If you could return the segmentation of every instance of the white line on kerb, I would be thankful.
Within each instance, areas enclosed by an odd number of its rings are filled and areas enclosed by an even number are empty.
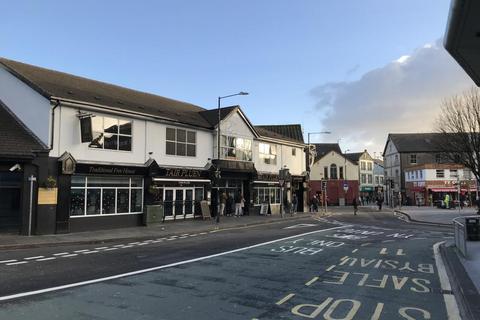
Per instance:
[[[77,287],[121,278],[145,273],[191,263],[221,256],[263,246],[290,239],[302,236],[328,231],[342,228],[351,227],[351,225],[342,226],[319,230],[309,232],[295,235],[279,239],[261,243],[245,247],[219,253],[201,257],[169,264],[145,269],[135,271],[111,276],[102,278],[95,279],[59,286],[37,290],[26,292],[0,297],[0,301],[5,301],[30,296]]]
[[[447,291],[451,291],[451,285],[448,277],[446,271],[445,266],[442,259],[439,248],[441,244],[445,243],[445,241],[433,244],[433,248],[434,254],[439,277],[442,290]],[[443,294],[445,305],[447,310],[448,318],[450,320],[461,319],[457,303],[454,294]]]

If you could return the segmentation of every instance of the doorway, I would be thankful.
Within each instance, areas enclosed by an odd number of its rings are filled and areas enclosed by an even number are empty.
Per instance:
[[[23,175],[22,173],[0,172],[0,231],[9,232],[18,232],[21,221],[20,217],[21,215],[21,184]]]
[[[191,187],[187,188],[183,187],[166,187],[164,190],[164,210],[165,220],[172,220],[194,218],[195,213],[199,214],[199,205],[198,205],[203,198],[203,188],[197,188]]]

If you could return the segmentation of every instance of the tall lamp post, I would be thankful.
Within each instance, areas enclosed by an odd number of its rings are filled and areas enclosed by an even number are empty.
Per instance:
[[[218,96],[218,112],[217,135],[217,160],[221,160],[221,100],[227,98],[235,96],[246,95],[250,94],[241,90],[239,93],[222,96]],[[217,182],[217,209],[216,222],[219,223],[220,219],[220,191],[219,193],[220,185],[220,170],[217,163],[217,166],[215,174]]]
[[[344,176],[344,182],[347,181],[348,181],[347,170],[347,158],[346,156],[348,151],[350,151],[350,149],[345,149],[343,153],[344,153],[344,171],[345,169]],[[345,205],[347,205],[347,194],[348,188],[346,192],[345,190]]]

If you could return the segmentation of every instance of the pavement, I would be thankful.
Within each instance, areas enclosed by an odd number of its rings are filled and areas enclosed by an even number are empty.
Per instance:
[[[453,241],[449,241],[445,245],[441,247],[442,254],[447,262],[446,264],[450,275],[455,279],[453,290],[461,297],[460,301],[480,301],[480,241],[467,241],[467,256],[465,257],[456,249]],[[453,209],[448,210],[429,207],[403,207],[400,209],[395,209],[395,213],[405,216],[407,221],[427,224],[438,225],[451,226],[453,231],[452,220],[457,217],[478,216],[476,208],[464,208],[463,210]],[[465,303],[462,307],[471,319],[477,319],[480,314],[480,305]]]
[[[294,220],[308,218],[313,214],[309,213],[297,213],[293,215],[287,214],[283,218],[279,215],[255,216],[227,217],[222,217],[220,222],[217,226],[214,219],[206,220],[194,219],[196,220],[174,221],[169,221],[162,223],[144,227],[142,226],[136,227],[101,230],[63,234],[24,236],[16,234],[0,234],[0,250],[4,250],[50,246],[66,245],[107,243],[122,240],[130,240],[145,239],[196,232],[202,232],[214,230],[224,230],[264,224],[277,223],[287,220]]]

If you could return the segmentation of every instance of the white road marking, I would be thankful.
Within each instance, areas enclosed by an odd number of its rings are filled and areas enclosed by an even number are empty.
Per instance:
[[[80,253],[85,252],[90,250],[88,249],[82,249],[84,250],[79,250],[73,251],[76,253]]]
[[[129,243],[129,245],[136,245],[140,243],[141,242],[133,242]]]
[[[66,255],[63,255],[61,256],[62,258],[67,257],[79,256],[77,255],[79,254],[70,254]]]
[[[207,232],[203,232],[199,233],[199,235],[205,235],[209,233]]]
[[[108,248],[103,251],[106,251],[118,250],[120,248]]]
[[[100,251],[96,250],[92,250],[92,251],[83,252],[82,254],[88,254],[97,253]]]
[[[123,248],[130,248],[135,246],[132,245],[127,245],[123,246]]]
[[[347,227],[351,227],[351,224],[346,226],[342,226],[313,231],[270,241],[232,250],[188,260],[181,261],[169,264],[135,271],[111,276],[107,277],[94,279],[75,283],[31,291],[10,295],[0,297],[0,301],[5,301],[15,299],[17,298],[31,296],[56,291],[102,282],[126,277],[145,273],[159,270],[192,263],[209,259],[222,256],[255,248],[291,239],[302,236],[324,232]]]
[[[44,256],[35,256],[31,257],[27,257],[23,259],[25,260],[31,260],[35,259],[44,258]]]
[[[193,237],[198,236],[198,234],[191,234],[188,236]]]
[[[6,263],[18,261],[15,259],[11,259],[13,260],[6,260],[0,261],[0,263]]]
[[[370,245],[372,243],[364,243],[360,245],[362,246],[362,247]]]
[[[353,251],[352,249],[352,253],[354,253],[358,251],[358,249],[354,249]]]
[[[14,265],[25,264],[29,262],[27,261],[19,261],[21,262],[16,262],[8,263],[5,265]]]
[[[69,254],[69,252],[61,252],[63,253],[58,253],[52,254],[55,256],[60,256]]]
[[[296,295],[292,293],[290,294],[289,294],[280,300],[275,303],[278,305],[280,305],[291,299],[291,298],[295,296]]]
[[[283,228],[284,229],[290,229],[299,228],[310,227],[317,226],[317,224],[297,224],[295,225]]]
[[[123,248],[125,245],[124,244],[121,244],[117,245],[112,246],[114,247]]]
[[[326,271],[330,271],[336,267],[336,265],[334,265],[330,266],[330,267],[326,269]]]
[[[305,282],[305,286],[309,286],[315,282],[320,278],[318,277],[313,277],[311,280],[306,283]]]
[[[97,250],[101,250],[109,248],[107,247],[98,247],[93,249]]]
[[[433,244],[433,248],[434,254],[439,277],[442,290],[447,291],[451,291],[451,284],[446,272],[445,266],[442,259],[439,248],[441,244],[445,243],[444,241]],[[456,300],[454,294],[443,294],[444,300],[446,307],[449,320],[461,319],[460,314]]]
[[[56,257],[46,257],[48,258],[44,258],[35,260],[36,261],[47,261],[57,259]]]

